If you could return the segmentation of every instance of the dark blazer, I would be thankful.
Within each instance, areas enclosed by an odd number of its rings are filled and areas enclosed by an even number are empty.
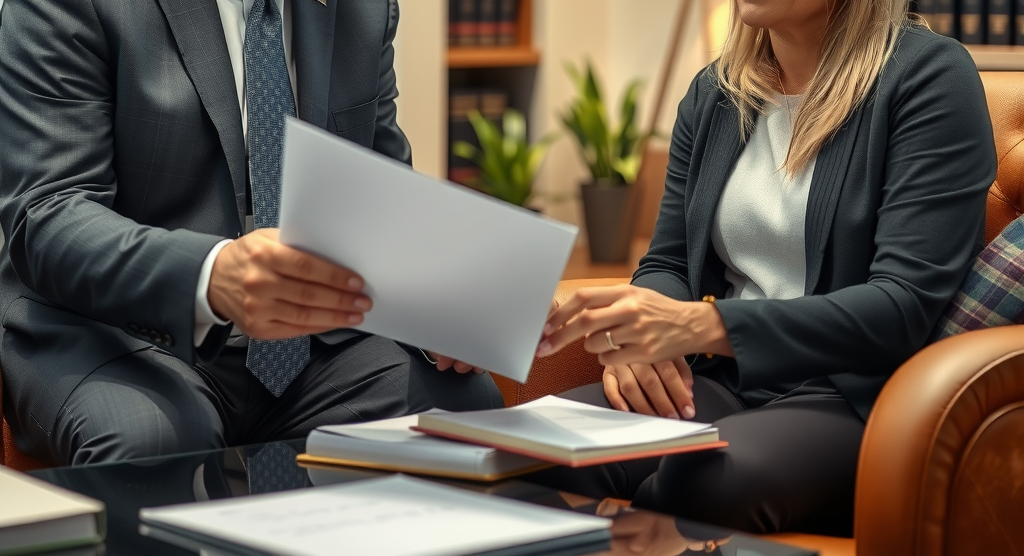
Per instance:
[[[717,357],[710,361],[700,357],[694,372],[708,373],[737,391],[827,376],[865,419],[887,378],[925,343],[944,306],[953,297],[971,261],[981,247],[986,194],[995,177],[996,159],[992,129],[980,76],[969,54],[956,42],[915,26],[906,28],[868,98],[817,156],[806,212],[806,297],[790,300],[721,300],[717,301],[736,359]],[[681,103],[673,136],[665,192],[652,244],[632,282],[680,300],[698,300],[709,293],[721,298],[728,289],[723,264],[710,244],[711,225],[724,186],[742,149],[736,107],[720,92],[713,68],[699,74]]]
[[[0,353],[7,395],[17,399],[25,412],[48,432],[60,406],[84,375],[108,360],[155,345],[190,363],[222,347],[228,327],[218,327],[198,352],[193,346],[195,290],[204,258],[216,242],[242,234],[247,174],[240,109],[218,9],[214,0],[7,0],[0,26],[0,185],[0,218],[7,241],[0,255],[0,307],[4,332]],[[291,0],[298,113],[305,120],[393,158],[410,162],[410,147],[396,123],[393,40],[398,20],[397,0]]]

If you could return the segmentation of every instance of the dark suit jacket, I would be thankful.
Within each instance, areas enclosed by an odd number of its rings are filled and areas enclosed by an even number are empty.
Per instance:
[[[217,241],[241,235],[246,204],[247,165],[238,100],[218,9],[214,0],[7,0],[0,29],[0,184],[0,218],[7,241],[0,255],[0,308],[4,333],[0,356],[7,394],[47,432],[62,402],[87,373],[110,359],[155,345],[190,363],[200,355],[220,350],[228,327],[218,327],[198,352],[193,346],[195,290],[203,260]],[[297,106],[300,118],[401,161],[411,161],[409,144],[396,124],[393,40],[398,20],[397,0],[292,0],[293,51],[296,61]]]
[[[959,43],[914,26],[903,31],[896,49],[866,101],[818,155],[810,187],[805,229],[807,265],[805,297],[791,300],[722,300],[717,303],[736,358],[700,359],[695,371],[711,374],[737,391],[827,376],[865,419],[882,385],[896,368],[924,345],[944,306],[953,296],[982,240],[986,194],[995,177],[996,163],[993,135],[982,84],[972,59]],[[673,136],[666,188],[651,248],[634,276],[634,283],[680,300],[698,300],[709,293],[721,298],[727,290],[723,264],[710,245],[711,226],[721,192],[742,149],[736,109],[719,90],[713,69],[699,74],[681,103]]]

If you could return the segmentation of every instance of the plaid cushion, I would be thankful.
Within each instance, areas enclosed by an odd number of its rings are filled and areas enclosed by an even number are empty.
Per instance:
[[[1024,324],[1024,215],[1007,226],[981,253],[933,333],[933,341],[971,330],[1013,324]]]

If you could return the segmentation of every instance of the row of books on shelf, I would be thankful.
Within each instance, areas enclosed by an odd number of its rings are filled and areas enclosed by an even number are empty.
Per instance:
[[[509,103],[509,95],[504,90],[491,88],[462,88],[451,90],[449,94],[448,165],[448,179],[453,182],[471,186],[480,172],[473,162],[455,155],[453,145],[460,140],[475,146],[480,146],[468,115],[475,110],[487,119],[500,126],[500,122]]]
[[[1024,0],[916,0],[916,6],[910,7],[925,18],[932,30],[938,33],[955,38],[965,44],[1024,45]]]
[[[449,0],[449,46],[460,47],[486,47],[513,46],[517,43],[519,0]]]

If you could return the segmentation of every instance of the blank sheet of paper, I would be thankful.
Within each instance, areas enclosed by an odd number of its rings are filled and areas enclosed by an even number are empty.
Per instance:
[[[354,270],[365,278],[374,307],[358,329],[446,355],[522,382],[526,380],[556,286],[562,275],[578,231],[576,227],[561,223],[464,188],[416,173],[411,168],[292,118],[286,123],[280,225],[282,242]]]

